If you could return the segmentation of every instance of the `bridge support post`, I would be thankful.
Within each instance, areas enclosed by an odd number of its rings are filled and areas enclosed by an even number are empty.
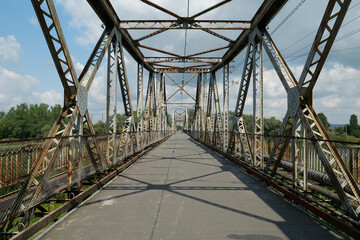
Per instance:
[[[144,146],[143,139],[143,91],[143,82],[144,66],[142,63],[138,63],[137,80],[137,134],[137,139],[138,143],[137,144],[138,148],[137,151],[139,151],[144,148],[142,147]]]
[[[94,49],[79,78],[77,77],[73,63],[68,49],[66,43],[54,5],[52,0],[45,1],[31,0],[58,73],[64,88],[64,106],[57,120],[54,124],[48,136],[49,138],[44,141],[41,152],[36,159],[36,163],[30,171],[30,173],[23,183],[11,208],[6,212],[1,215],[0,222],[10,216],[14,216],[20,212],[25,212],[25,216],[21,222],[26,228],[34,212],[28,211],[39,202],[48,196],[49,190],[55,187],[60,187],[61,183],[54,183],[50,184],[48,181],[53,172],[59,157],[64,147],[69,145],[69,138],[62,138],[71,134],[73,129],[77,131],[80,139],[79,144],[84,144],[87,150],[93,166],[96,170],[100,168],[106,168],[108,164],[101,154],[87,107],[87,98],[89,90],[108,47],[114,34],[114,30],[109,29],[105,29]],[[72,175],[77,170],[77,178],[81,180],[81,175],[82,167],[81,156],[82,152],[80,150],[77,158],[70,160],[69,167],[68,178],[66,185],[74,179]],[[13,219],[2,225],[2,231],[6,231],[11,228],[13,224]],[[47,166],[40,181],[36,180],[41,165]],[[81,133],[92,135],[88,137],[81,136]],[[28,190],[34,185],[35,191]],[[76,127],[76,123],[79,123],[79,128]]]
[[[130,152],[136,148],[137,141],[136,136],[131,132],[135,132],[135,125],[133,116],[133,112],[128,81],[126,69],[125,60],[122,43],[122,35],[117,29],[115,32],[114,44],[118,46],[116,54],[117,63],[116,67],[118,72],[117,76],[118,75],[124,108],[125,114],[125,119],[124,124],[120,138],[119,148],[118,150],[121,155],[122,159],[126,158]]]
[[[354,209],[351,204],[347,195],[344,190],[345,186],[349,186],[351,190],[351,196],[358,202],[360,202],[360,190],[354,179],[330,138],[312,106],[311,98],[313,89],[326,60],[350,4],[351,0],[335,1],[329,1],[329,2],[306,62],[298,83],[270,36],[264,28],[257,32],[258,37],[262,40],[266,51],[288,95],[288,111],[284,119],[283,124],[279,133],[279,137],[276,141],[266,168],[268,170],[276,152],[280,149],[280,153],[272,170],[273,174],[275,173],[288,142],[295,141],[297,118],[301,121],[315,149],[324,168],[331,180],[332,185],[336,191],[345,209],[352,215],[357,217],[360,209]],[[296,164],[296,152],[295,143],[293,143],[291,149],[293,161]],[[294,165],[293,178],[295,181],[297,173]],[[280,139],[285,137],[283,146],[280,148]],[[286,127],[291,117],[293,119],[290,127]],[[334,169],[335,164],[339,167],[340,171]],[[340,184],[338,177],[345,180]],[[289,141],[289,136],[294,139]],[[286,135],[289,130],[290,135]]]
[[[118,163],[117,148],[117,98],[118,94],[117,73],[118,72],[116,67],[118,64],[118,60],[116,56],[118,49],[118,45],[113,43],[109,47],[108,51],[107,78],[107,92],[106,115],[106,122],[107,142],[106,144],[107,148],[107,160],[113,163]]]
[[[264,136],[263,101],[263,64],[262,45],[256,37],[256,41],[254,49],[253,66],[253,127],[253,135],[252,144],[253,156],[252,162],[253,166],[257,167],[264,168]]]
[[[225,151],[226,152],[228,148],[229,135],[228,130],[229,132],[229,81],[230,75],[229,68],[229,64],[227,64],[223,66],[223,151]]]
[[[255,47],[256,43],[254,34],[249,36],[249,42],[245,58],[243,70],[236,104],[234,114],[231,131],[229,136],[228,153],[231,154],[234,152],[241,153],[245,161],[245,162],[249,162],[253,159],[251,150],[250,145],[250,141],[247,133],[246,126],[244,122],[242,117],[246,98],[250,84],[251,80],[251,75],[254,67],[253,60],[255,56]],[[239,150],[235,147],[239,144],[241,149]]]

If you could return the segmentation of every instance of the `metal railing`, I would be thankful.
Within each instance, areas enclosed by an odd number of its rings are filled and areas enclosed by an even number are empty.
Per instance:
[[[91,136],[86,135],[82,136],[73,136],[63,138],[60,147],[61,153],[54,163],[49,180],[41,184],[41,180],[49,165],[49,161],[43,161],[35,176],[37,180],[42,186],[33,184],[28,191],[22,203],[21,212],[29,209],[56,194],[68,188],[74,184],[81,184],[81,181],[96,173],[96,171],[86,147],[78,144],[85,145]],[[47,138],[40,138],[15,141],[0,141],[0,223],[9,218],[9,212],[16,198],[17,192],[23,182],[29,177],[33,170],[42,151],[42,147]],[[120,139],[125,139],[122,133],[111,134],[111,137],[116,137],[116,146],[110,146],[116,154],[110,154],[108,146],[108,135],[96,135],[95,138],[99,147],[101,156],[106,159],[109,164],[105,167],[99,168],[98,172],[102,172],[117,165],[121,165],[126,158],[140,152],[151,145],[158,142],[172,134],[172,129],[167,131],[151,132],[130,132],[126,137],[123,145],[120,147]],[[35,200],[33,197],[35,191],[41,187],[41,193]],[[53,152],[49,151],[46,155],[46,159],[52,159]],[[79,149],[82,149],[82,154],[79,154]],[[112,156],[116,156],[115,160]]]
[[[305,160],[308,159],[308,169],[316,171],[322,173],[327,174],[313,145],[309,139],[297,138],[299,139],[295,139],[297,148],[297,152],[296,155],[298,166],[302,166]],[[345,163],[348,169],[354,178],[357,183],[360,184],[360,144],[354,144],[343,142],[334,142],[341,157]],[[217,147],[221,150],[225,152],[224,145],[220,143],[220,138],[223,139],[223,136],[215,136],[214,138],[213,132],[203,132],[187,131],[194,138],[209,145],[212,145]],[[269,156],[273,148],[276,136],[264,136],[264,141],[263,145],[264,153],[265,158]],[[282,158],[283,161],[291,162],[290,153],[290,147],[288,146],[285,150],[284,154]],[[248,134],[249,144],[252,149],[252,142],[253,134]],[[339,167],[337,166],[336,162],[332,163],[332,168],[336,170],[340,171]],[[235,139],[236,143],[235,145],[239,145],[240,139],[238,135]],[[235,149],[234,154],[239,156],[243,154],[236,150]],[[307,148],[307,159],[305,156],[305,143]],[[328,159],[330,160],[330,154],[325,154]],[[340,179],[342,175],[337,174]],[[221,131],[220,135],[224,134]]]

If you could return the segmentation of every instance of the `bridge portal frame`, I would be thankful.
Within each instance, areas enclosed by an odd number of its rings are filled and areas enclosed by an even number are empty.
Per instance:
[[[266,174],[275,175],[286,149],[290,145],[291,159],[293,165],[292,178],[294,188],[302,187],[304,191],[308,191],[308,162],[298,158],[299,151],[307,152],[307,143],[301,149],[296,139],[303,134],[305,142],[311,142],[315,149],[345,210],[355,219],[359,218],[360,207],[354,208],[352,202],[360,203],[360,190],[322,124],[313,108],[312,93],[350,4],[351,0],[329,0],[326,10],[299,80],[295,78],[272,38],[265,28],[288,0],[268,0],[263,2],[251,21],[242,21],[224,22],[223,28],[218,26],[219,21],[209,20],[207,26],[196,18],[231,1],[225,0],[190,17],[182,17],[148,0],[141,1],[176,18],[176,21],[151,22],[142,20],[132,21],[120,21],[109,0],[87,0],[90,5],[104,24],[105,28],[81,74],[77,77],[52,0],[31,0],[64,89],[64,106],[44,143],[36,164],[24,182],[13,205],[0,220],[7,219],[0,230],[6,231],[13,226],[13,217],[22,212],[26,213],[20,224],[28,226],[33,215],[35,204],[42,201],[46,185],[54,170],[54,165],[66,140],[71,142],[74,133],[78,135],[79,152],[70,152],[73,160],[69,163],[68,186],[81,185],[82,173],[83,145],[89,155],[92,166],[96,172],[105,171],[118,161],[165,137],[170,128],[168,122],[165,76],[169,73],[193,73],[198,77],[194,119],[192,131],[196,138],[227,153],[242,157],[245,163]],[[263,49],[270,59],[288,96],[288,109],[269,159],[265,164],[264,157],[263,93],[262,59]],[[169,30],[180,29],[198,29],[226,41],[228,45],[184,56],[141,44],[139,42]],[[102,155],[87,107],[87,97],[92,83],[106,53],[108,58],[107,99],[107,129],[106,158]],[[228,125],[229,85],[229,63],[247,47],[242,75],[231,132],[227,133]],[[124,58],[123,47],[138,62],[138,87],[137,110],[138,118],[135,124]],[[243,118],[243,113],[250,83],[253,79],[253,128],[250,135]],[[118,80],[126,117],[120,138],[116,140],[117,126],[117,82]],[[224,92],[223,105],[221,110],[216,73],[223,67]],[[212,30],[214,29],[235,29],[243,31],[235,41]],[[158,30],[134,40],[126,29],[157,29]],[[144,48],[167,55],[166,57],[145,57],[139,48]],[[143,78],[144,70],[150,71],[144,106],[143,105]],[[203,63],[199,65],[177,67],[163,63],[184,62]],[[227,50],[222,57],[201,57],[201,55],[216,52],[221,50]],[[47,165],[40,183],[35,177],[43,163]],[[205,106],[205,78],[208,74],[210,79],[208,86],[207,106]],[[183,123],[186,130],[190,127],[188,113],[185,109]],[[303,165],[305,173],[301,174],[296,166]],[[174,111],[173,116],[173,128],[177,125]],[[35,192],[28,191],[31,186],[35,186]],[[178,85],[180,90],[187,84]],[[340,170],[334,169],[335,164]]]

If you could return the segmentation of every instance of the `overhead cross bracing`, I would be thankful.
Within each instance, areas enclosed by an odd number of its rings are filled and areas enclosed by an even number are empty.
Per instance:
[[[130,37],[137,31],[141,29],[148,29],[155,28],[155,26],[141,27],[135,24],[137,27],[124,27],[131,23],[135,23],[142,24],[151,21],[155,22],[158,20],[124,20],[119,18],[109,1],[94,1],[90,0],[88,1],[105,25],[110,26],[114,25],[119,27],[126,35],[131,47],[125,47],[127,50],[135,59],[140,57],[141,61],[148,62],[148,57],[157,57],[156,54],[160,53],[164,54],[162,61],[164,63],[168,62],[173,63],[170,59],[167,61],[166,57],[176,57],[187,62],[191,58],[192,62],[196,62],[196,57],[206,55],[211,58],[207,53],[214,53],[218,58],[221,57],[222,59],[220,67],[224,64],[231,62],[236,55],[239,54],[247,43],[246,34],[243,30],[249,30],[253,23],[266,26],[287,1],[267,1],[261,5],[257,11],[252,10],[255,16],[248,19],[240,20],[236,19],[232,20],[211,20],[207,19],[201,24],[197,23],[197,19],[201,19],[206,14],[231,2],[231,0],[221,1],[214,5],[195,13],[189,17],[180,15],[170,10],[151,1],[143,0],[144,3],[158,10],[159,14],[163,13],[170,18],[166,21],[172,23],[169,27],[162,27],[158,30],[154,30],[149,33],[143,34],[136,33],[136,37]],[[143,41],[153,38],[159,37],[172,29],[188,29],[191,31],[203,31],[207,35],[202,35],[208,38],[212,37],[216,39],[221,39],[224,46],[215,46],[211,48],[191,53],[186,56],[180,54],[154,47],[147,46]],[[153,56],[143,56],[137,47],[148,49],[152,51],[146,51]],[[224,36],[221,32],[226,29],[231,30],[237,30],[230,34],[235,38],[227,37],[228,33]],[[157,69],[151,64],[146,64],[150,70]],[[188,68],[182,70],[187,71],[195,72],[196,67],[190,69]],[[217,70],[219,66],[208,65],[213,70]],[[226,51],[226,54],[216,54],[222,50]],[[242,27],[237,27],[240,22]],[[205,70],[201,69],[202,73]],[[169,20],[174,18],[176,20]],[[200,60],[199,63],[204,62]]]
[[[67,192],[70,196],[86,192],[82,186],[89,178],[99,174],[107,174],[117,168],[133,162],[134,155],[141,154],[173,133],[178,126],[195,139],[230,159],[283,194],[333,225],[353,236],[359,236],[359,205],[360,201],[359,174],[354,164],[356,149],[339,150],[338,144],[332,141],[314,109],[313,91],[334,43],[350,4],[351,0],[329,0],[320,14],[322,18],[299,77],[295,76],[274,39],[267,29],[272,20],[288,1],[282,0],[271,0],[243,5],[238,1],[225,0],[212,4],[207,3],[195,11],[190,8],[192,1],[187,1],[185,13],[178,13],[177,9],[169,9],[156,1],[140,0],[142,5],[160,15],[149,16],[150,20],[136,18],[122,19],[110,0],[87,0],[103,24],[103,31],[80,75],[76,73],[53,1],[31,0],[64,90],[64,106],[48,137],[35,143],[30,140],[25,149],[16,146],[1,156],[12,164],[14,159],[24,158],[22,154],[35,153],[27,170],[14,178],[12,169],[6,173],[6,185],[11,186],[21,183],[21,187],[12,195],[9,206],[2,209],[0,217],[1,229],[4,233],[17,224],[20,230],[29,226],[33,217],[38,215],[37,210],[47,214],[40,206],[59,192]],[[266,136],[264,132],[264,57],[272,67],[287,99],[286,111],[280,131],[276,136]],[[88,106],[89,93],[101,64],[106,67],[106,135],[96,136]],[[230,106],[231,64],[239,55],[243,56],[242,70],[233,117],[229,115]],[[249,7],[248,16],[240,16],[235,19],[217,18],[211,13],[229,6]],[[137,64],[136,78],[128,78],[127,53]],[[245,106],[250,100],[252,105],[252,120],[250,126],[244,119]],[[155,40],[162,37],[179,47],[175,48]],[[124,119],[119,130],[118,110],[123,109]],[[136,100],[131,94],[131,83],[137,83]]]

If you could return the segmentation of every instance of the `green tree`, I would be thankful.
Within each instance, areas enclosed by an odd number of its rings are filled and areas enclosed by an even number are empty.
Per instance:
[[[324,113],[319,113],[318,116],[319,118],[326,130],[329,130],[330,125],[327,119],[327,118]]]
[[[188,126],[192,126],[194,121],[194,117],[195,109],[193,108],[189,108],[187,109],[188,117]]]
[[[343,134],[345,131],[344,127],[336,127],[334,130],[334,132],[339,134]]]
[[[282,122],[274,117],[270,117],[272,118],[265,118],[264,121],[264,134],[267,135],[277,135],[280,130],[282,123]]]
[[[24,103],[11,108],[6,114],[1,114],[4,116],[0,120],[0,135],[1,139],[19,139],[41,137],[47,136],[58,115],[62,106],[56,105],[49,108],[49,105],[45,104],[31,104],[29,105]]]
[[[172,126],[172,118],[170,114],[168,112],[167,115],[167,122],[169,126]]]
[[[354,114],[353,113],[350,117],[349,124],[346,125],[345,128],[348,135],[356,136],[360,137],[360,126],[358,124],[358,120],[356,115]]]
[[[99,121],[93,126],[96,134],[105,134],[106,132],[106,123],[100,120],[101,121]]]

